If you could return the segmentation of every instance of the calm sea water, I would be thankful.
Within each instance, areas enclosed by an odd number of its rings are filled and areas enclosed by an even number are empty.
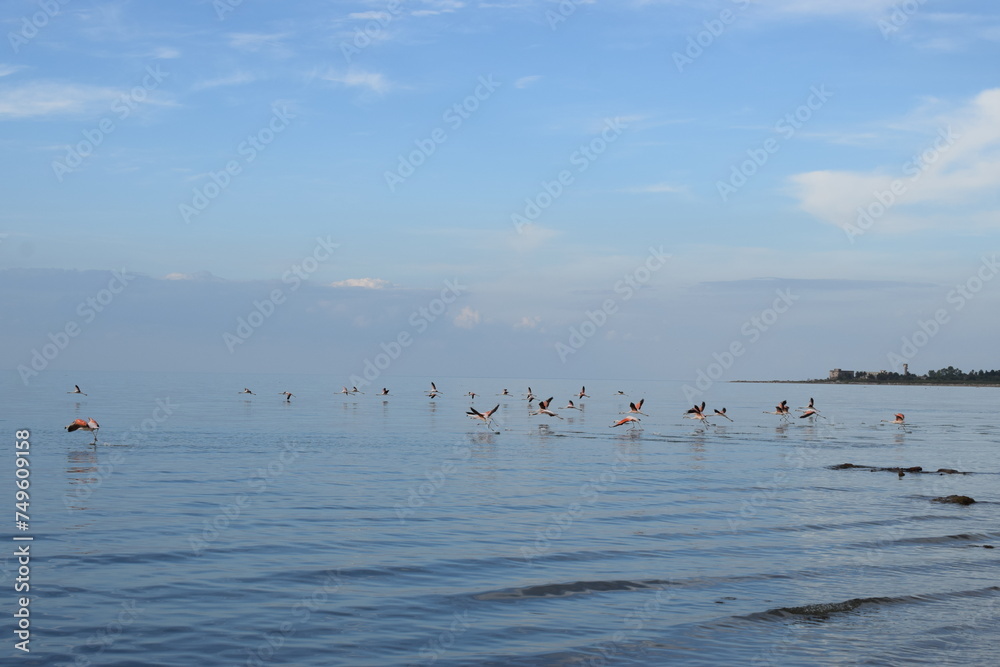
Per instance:
[[[710,409],[725,406],[735,421],[702,428],[681,416],[688,406],[678,382],[589,381],[582,411],[559,410],[580,387],[578,381],[432,378],[386,380],[391,396],[337,394],[339,383],[320,376],[52,373],[24,388],[15,374],[6,377],[1,425],[7,434],[0,496],[13,505],[14,431],[31,429],[30,532],[16,533],[11,515],[1,577],[7,620],[3,653],[23,664],[287,665],[866,664],[994,665],[1000,663],[1000,547],[1000,505],[998,389],[717,383],[706,397]],[[14,534],[32,535],[30,655],[13,649]],[[804,406],[811,395],[827,420],[788,423],[764,412],[783,399]],[[965,470],[967,475],[906,474],[828,468],[839,463]],[[630,401],[645,397],[642,431],[608,428]],[[465,417],[471,391],[480,410],[499,404],[499,435]],[[523,395],[529,385],[566,419],[531,416]],[[93,417],[102,424],[95,447],[90,434],[62,430],[77,417]],[[949,493],[977,499],[970,507],[930,502]],[[901,411],[911,425],[904,429],[879,422]],[[424,394],[433,379],[444,394],[432,402]],[[77,382],[89,396],[65,394]]]

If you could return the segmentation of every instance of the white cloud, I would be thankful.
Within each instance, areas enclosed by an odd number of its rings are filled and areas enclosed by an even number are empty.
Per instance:
[[[515,329],[535,329],[541,322],[541,316],[525,316],[520,318],[520,320],[513,325]]]
[[[392,283],[386,280],[375,278],[353,278],[335,282],[328,284],[332,287],[355,287],[371,289],[383,289],[392,286]]]
[[[480,323],[481,319],[481,315],[480,312],[468,306],[464,306],[458,316],[454,318],[453,323],[457,326],[462,328],[471,329]]]
[[[246,72],[239,71],[229,75],[212,79],[204,80],[194,84],[191,89],[194,91],[199,91],[219,87],[241,85],[253,82],[257,80],[256,76]]]
[[[528,76],[522,77],[514,81],[514,87],[520,89],[526,88],[528,86],[540,80],[543,77],[540,75],[532,75]]]
[[[33,82],[19,86],[0,89],[0,119],[87,114],[102,109],[108,109],[114,100],[121,95],[121,91],[112,88],[77,84],[68,84],[52,82]]]
[[[181,57],[181,52],[177,49],[169,47],[159,47],[153,50],[152,57],[159,59],[173,59]]]
[[[1000,88],[984,91],[960,108],[921,120],[926,126],[909,156],[896,165],[884,165],[865,171],[821,170],[793,175],[790,179],[793,194],[798,198],[800,208],[822,221],[847,229],[858,226],[859,206],[872,212],[870,229],[897,232],[932,227],[997,227],[1000,219],[996,211],[989,208],[989,201],[1000,186]]]
[[[229,38],[229,46],[240,51],[253,53],[267,51],[276,56],[283,57],[291,54],[290,50],[286,47],[283,40],[289,37],[290,33],[230,33]]]
[[[767,3],[761,3],[765,8],[784,13],[825,16],[832,15],[846,15],[877,16],[889,12],[900,0],[773,0]]]
[[[645,186],[638,186],[625,189],[623,192],[634,194],[650,194],[673,193],[685,193],[689,191],[688,186],[682,185],[676,185],[664,182]]]
[[[414,16],[427,16],[453,12],[464,7],[466,3],[456,0],[424,0],[424,4],[429,6],[430,9],[415,10],[410,13]]]
[[[368,11],[364,12],[357,12],[348,14],[349,19],[364,20],[387,21],[391,19],[391,15],[387,12],[381,11]]]
[[[559,235],[558,231],[532,223],[528,223],[518,226],[512,235],[506,235],[505,237],[509,246],[518,251],[527,251],[536,249]]]
[[[25,68],[21,65],[11,65],[3,63],[0,63],[0,77],[6,76]]]
[[[222,280],[208,271],[200,271],[192,273],[171,272],[163,277],[164,280],[173,281],[206,281],[217,282]]]
[[[379,94],[383,94],[389,91],[393,86],[381,73],[366,71],[355,68],[351,68],[345,72],[339,72],[331,71],[321,77],[322,79],[343,85],[349,87],[357,87],[364,88]]]

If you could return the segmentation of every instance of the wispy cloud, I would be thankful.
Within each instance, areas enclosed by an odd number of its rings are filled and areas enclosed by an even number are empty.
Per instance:
[[[11,65],[3,63],[0,63],[0,77],[7,76],[16,72],[25,68],[21,65]]]
[[[893,6],[898,4],[898,0],[773,0],[767,3],[762,3],[763,8],[773,11],[791,14],[823,16],[840,15],[856,15],[866,17],[877,16],[890,11]]]
[[[384,94],[395,88],[383,74],[354,68],[343,71],[331,70],[321,76],[322,79],[328,81],[352,88],[361,88],[379,94]]]
[[[175,59],[180,57],[181,53],[178,49],[169,47],[156,47],[152,53],[152,57],[158,59]]]
[[[419,9],[411,11],[412,16],[422,16],[437,15],[445,13],[452,13],[464,7],[466,3],[456,0],[422,0],[427,9]]]
[[[458,316],[454,318],[453,323],[458,327],[467,329],[471,329],[481,323],[481,313],[469,306],[463,307]]]
[[[637,186],[624,189],[622,192],[633,194],[654,194],[677,193],[684,193],[689,192],[689,187],[685,185],[677,185],[665,182],[642,186]]]
[[[33,82],[14,87],[0,88],[0,119],[15,119],[88,114],[101,109],[107,109],[115,98],[120,96],[121,92],[113,88],[78,84],[71,84],[52,82]]]
[[[520,89],[526,88],[528,86],[540,80],[543,77],[540,75],[532,75],[528,76],[522,77],[514,81],[514,87]]]
[[[384,289],[392,286],[392,283],[384,279],[372,278],[353,278],[335,282],[329,284],[330,287],[353,287],[369,289]]]
[[[800,208],[820,220],[847,229],[857,224],[859,207],[874,209],[877,229],[887,231],[908,231],[921,228],[1000,227],[1000,216],[989,202],[1000,187],[1000,88],[983,91],[970,101],[952,111],[922,120],[927,126],[914,143],[911,156],[897,165],[882,165],[868,170],[846,171],[824,170],[797,174],[791,177],[792,192],[799,201]],[[913,124],[913,119],[907,119],[896,126],[906,127]],[[912,204],[921,204],[920,213],[913,211]]]
[[[251,83],[257,81],[257,76],[244,71],[238,71],[230,75],[201,81],[196,83],[192,86],[192,91],[198,91],[220,87],[241,85]]]
[[[286,57],[291,55],[291,51],[283,41],[292,35],[286,32],[279,33],[232,33],[228,34],[230,48],[247,53],[268,52],[277,57]]]

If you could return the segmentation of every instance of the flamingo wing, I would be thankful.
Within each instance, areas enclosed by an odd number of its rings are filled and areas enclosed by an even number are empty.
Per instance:
[[[71,424],[65,427],[66,431],[72,432],[79,429],[88,427],[87,422],[82,419],[75,419]]]

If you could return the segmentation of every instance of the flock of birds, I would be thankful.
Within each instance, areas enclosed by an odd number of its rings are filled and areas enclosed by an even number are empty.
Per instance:
[[[703,424],[711,425],[710,418],[720,417],[732,422],[732,418],[727,415],[726,408],[716,409],[710,414],[706,412],[706,404],[704,400],[700,405],[696,404],[684,413],[682,417],[696,420]],[[628,425],[630,429],[636,429],[641,419],[635,415],[649,416],[641,410],[646,399],[642,398],[637,402],[629,402],[629,411],[619,413],[625,416],[611,424],[611,428]],[[537,410],[528,413],[532,416],[541,416],[563,419],[561,415],[549,408],[554,397],[542,400],[537,397],[529,386],[525,397],[530,407],[537,400],[538,404]],[[493,417],[501,407],[499,403],[489,411],[481,411],[471,406],[466,413],[470,418],[480,421],[490,430],[497,428]],[[89,418],[77,419],[64,428],[69,432],[80,430],[94,433],[94,444],[97,443],[97,432],[100,426],[96,420]],[[814,398],[810,398],[808,405],[796,409],[799,419],[809,419],[811,423],[817,418],[826,419],[815,406]],[[782,400],[773,411],[764,411],[764,414],[772,414],[780,416],[783,422],[790,422],[792,417],[791,409],[786,400]],[[905,414],[896,412],[893,420],[880,421],[905,427]],[[431,381],[431,389],[424,394],[432,400],[443,394]],[[345,385],[339,393],[347,395],[365,394],[355,386],[349,389]],[[581,410],[584,405],[577,406],[571,398],[561,410]],[[584,385],[575,396],[579,400],[590,398]],[[288,391],[278,393],[285,398],[285,402],[290,402],[294,394]],[[73,390],[66,393],[88,396],[75,384]],[[390,396],[389,388],[384,388],[375,395],[382,396]],[[257,396],[254,392],[245,387],[239,394]],[[499,396],[512,396],[505,387]],[[474,400],[478,394],[471,391],[465,394]],[[626,396],[625,392],[617,391],[615,396]]]

